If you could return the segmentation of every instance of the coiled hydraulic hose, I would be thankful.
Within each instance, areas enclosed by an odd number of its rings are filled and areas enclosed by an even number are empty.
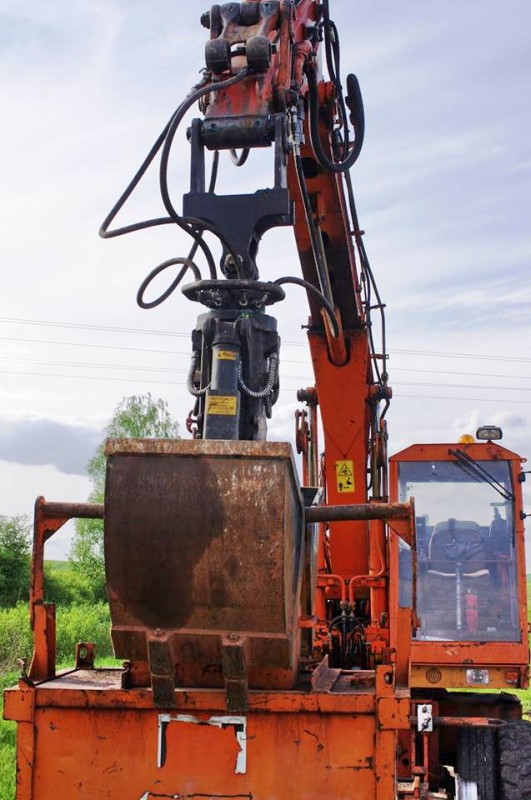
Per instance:
[[[277,350],[269,356],[269,365],[268,378],[264,389],[257,391],[250,389],[245,383],[242,376],[242,367],[240,362],[238,369],[238,383],[243,392],[248,396],[255,399],[264,399],[273,393],[278,379],[279,359],[279,354]]]
[[[211,382],[205,387],[197,389],[194,384],[194,379],[195,373],[199,364],[199,354],[195,350],[192,354],[190,367],[187,378],[187,388],[190,394],[196,397],[199,397],[204,395],[210,387]]]
[[[345,172],[353,166],[361,152],[364,136],[365,124],[362,98],[358,80],[355,75],[347,75],[347,101],[344,96],[340,78],[340,49],[339,34],[335,23],[330,19],[329,0],[322,0],[323,15],[320,25],[324,33],[325,55],[329,76],[335,87],[339,119],[343,138],[342,146],[343,160],[332,160],[325,151],[320,138],[319,123],[319,97],[316,71],[314,65],[307,65],[306,70],[309,86],[309,124],[311,144],[317,158],[322,167],[334,173]],[[346,105],[350,108],[350,119],[355,135],[354,143],[351,147]],[[338,141],[332,147],[337,150]]]

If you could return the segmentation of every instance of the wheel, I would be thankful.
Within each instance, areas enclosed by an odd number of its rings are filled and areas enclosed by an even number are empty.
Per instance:
[[[485,728],[471,728],[462,728],[459,734],[457,756],[457,770],[460,782],[467,784],[477,784],[477,800],[500,800],[498,791],[497,768],[496,734],[494,730]]]
[[[531,800],[531,723],[523,720],[512,720],[498,730],[499,771],[500,794],[501,800]]]

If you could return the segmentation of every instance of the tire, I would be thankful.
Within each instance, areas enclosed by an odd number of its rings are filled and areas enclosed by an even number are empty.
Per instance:
[[[531,723],[523,720],[513,720],[506,723],[498,732],[499,767],[500,800],[531,800]]]
[[[463,781],[477,784],[478,800],[501,800],[498,792],[497,767],[496,734],[494,730],[483,728],[463,728],[459,735],[457,755],[457,770],[459,778]]]

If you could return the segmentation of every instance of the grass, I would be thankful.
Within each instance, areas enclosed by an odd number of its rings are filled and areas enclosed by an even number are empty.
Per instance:
[[[10,686],[16,685],[20,671],[17,664],[17,658],[31,659],[32,643],[27,604],[20,604],[13,609],[0,609],[0,800],[15,800],[16,723],[1,719],[3,704],[3,690]],[[96,643],[97,664],[103,666],[115,666],[118,662],[112,658],[112,647],[110,639],[110,618],[108,605],[101,603],[94,605],[74,605],[57,608],[57,661],[61,668],[73,665],[76,644],[81,641],[90,641]]]
[[[0,719],[0,796],[1,800],[12,800],[15,796],[15,769],[16,747],[16,723]],[[17,673],[9,672],[0,675],[0,712],[3,707],[3,690],[17,682]]]
[[[76,644],[81,641],[95,642],[97,654],[101,657],[108,657],[112,655],[112,647],[110,637],[110,617],[107,603],[70,605],[57,608],[57,663],[71,663],[74,657]],[[29,661],[32,651],[32,640],[27,605],[20,604],[10,609],[0,609],[0,674],[18,669],[17,659],[25,658]]]

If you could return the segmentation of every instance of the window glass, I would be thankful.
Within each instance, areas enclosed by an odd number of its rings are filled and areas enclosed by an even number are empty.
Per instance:
[[[442,461],[438,462],[405,462],[399,465],[399,498],[403,503],[413,496],[415,501],[417,548],[417,574],[416,607],[419,624],[416,634],[418,639],[435,640],[516,641],[520,639],[518,612],[512,489],[509,462],[475,462],[462,464],[457,462]],[[412,604],[412,558],[410,549],[403,545],[400,550],[400,604]]]

